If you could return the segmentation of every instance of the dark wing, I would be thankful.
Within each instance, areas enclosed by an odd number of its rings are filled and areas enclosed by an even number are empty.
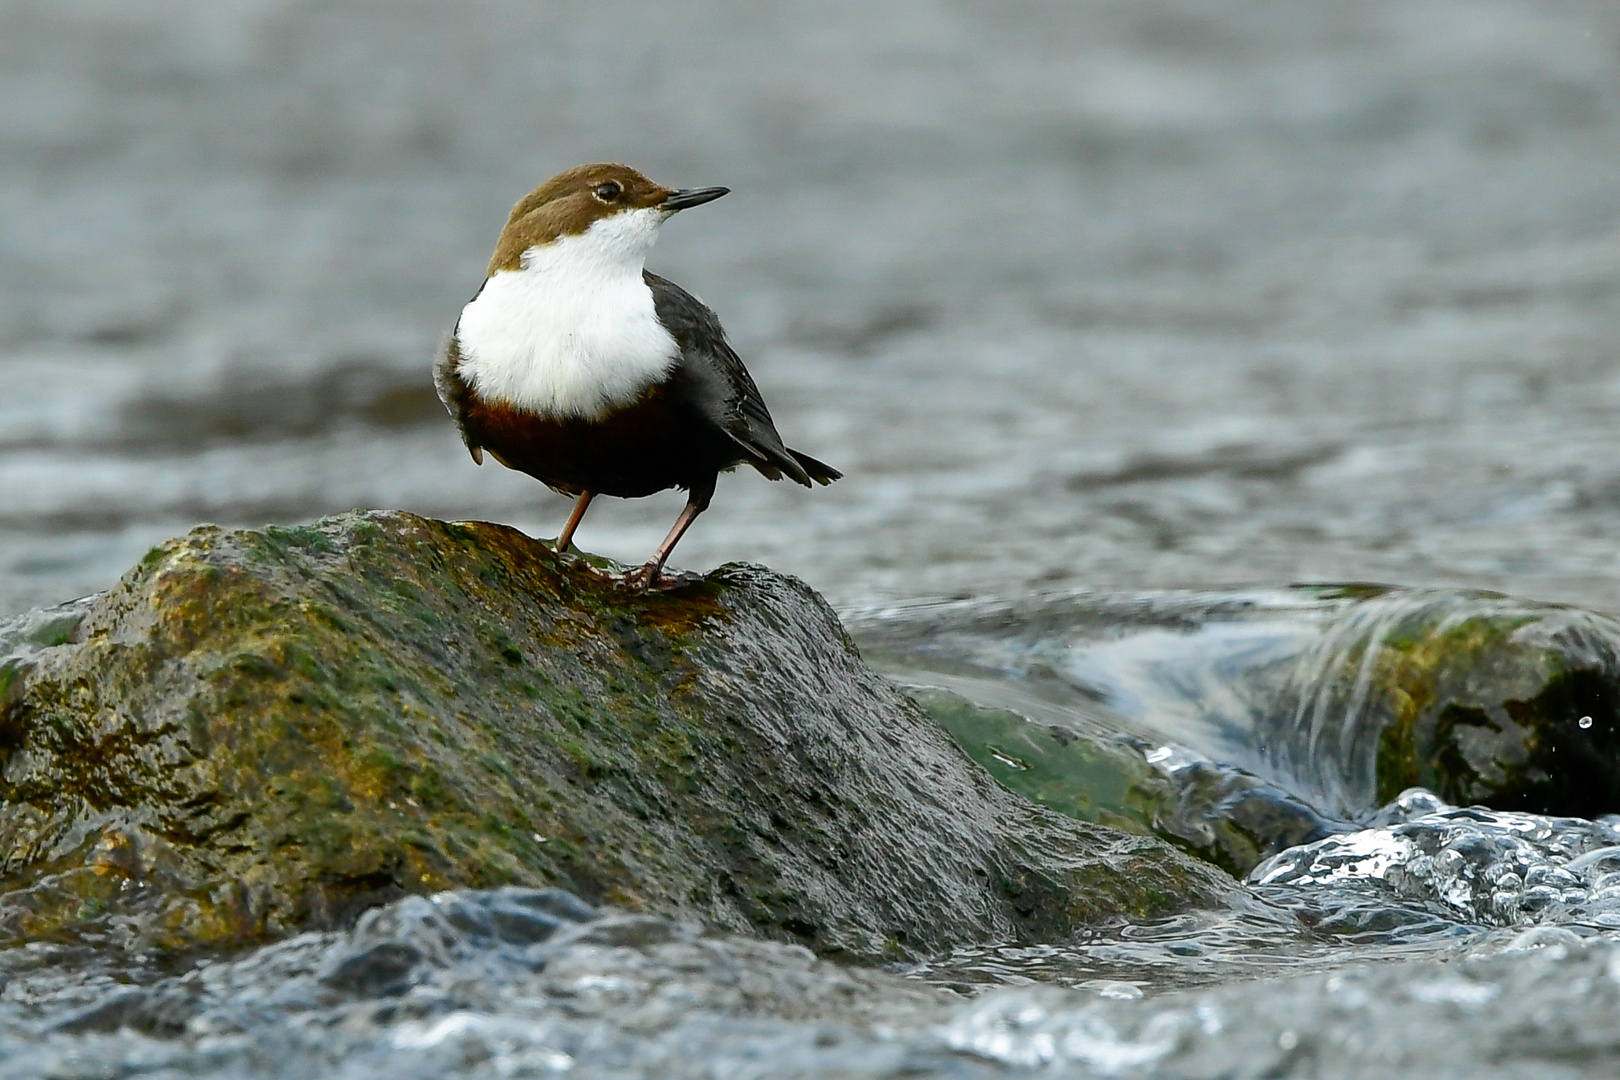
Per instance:
[[[813,480],[827,485],[840,477],[841,473],[807,455],[788,449],[779,435],[761,395],[743,363],[727,341],[716,314],[676,284],[644,270],[644,278],[653,295],[656,314],[675,339],[682,353],[682,365],[700,389],[700,405],[748,456],[749,463],[772,480],[785,475],[808,488]]]
[[[473,442],[468,433],[466,422],[467,413],[471,403],[471,387],[459,374],[460,352],[455,334],[453,331],[442,347],[434,366],[434,382],[439,398],[455,422],[463,440],[475,462],[482,465],[482,448]]]

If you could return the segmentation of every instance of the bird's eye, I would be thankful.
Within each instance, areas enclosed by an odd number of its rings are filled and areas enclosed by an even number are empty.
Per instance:
[[[622,186],[617,181],[609,181],[598,185],[594,189],[594,195],[603,202],[610,202],[620,197],[623,192]]]

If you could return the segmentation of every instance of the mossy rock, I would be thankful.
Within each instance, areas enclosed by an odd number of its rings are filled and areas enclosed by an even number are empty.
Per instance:
[[[94,935],[143,946],[248,941],[337,922],[391,897],[463,886],[558,885],[593,901],[797,941],[828,954],[887,959],[927,954],[967,941],[1060,939],[1087,923],[1148,917],[1229,898],[1230,882],[1158,842],[1070,820],[1005,792],[899,689],[866,668],[825,602],[803,584],[757,567],[731,566],[667,590],[637,595],[505,526],[436,522],[401,513],[349,513],[303,527],[231,532],[206,526],[156,549],[107,595],[29,624],[34,639],[0,667],[0,932],[14,939]]]
[[[1409,787],[1426,787],[1449,803],[1591,818],[1620,811],[1620,622],[1594,612],[1490,594],[1365,590],[1328,628],[1319,645],[1303,659],[1276,715],[1278,753],[1296,773],[1314,773],[1354,811],[1388,803]],[[1348,767],[1350,774],[1331,779],[1325,774]]]
[[[1296,797],[1246,771],[1200,757],[1185,750],[1156,746],[1136,738],[1103,736],[1073,727],[1036,720],[1008,709],[979,705],[943,687],[913,686],[908,691],[978,763],[1007,788],[1039,804],[1078,819],[1159,838],[1242,879],[1256,864],[1288,847],[1310,842],[1349,827],[1326,819]]]

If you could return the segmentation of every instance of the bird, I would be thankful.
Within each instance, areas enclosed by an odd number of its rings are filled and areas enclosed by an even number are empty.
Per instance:
[[[808,488],[840,479],[839,470],[785,445],[756,385],[712,310],[677,284],[645,269],[645,260],[663,224],[676,213],[728,195],[728,187],[667,188],[625,164],[596,163],[564,170],[516,202],[495,246],[485,280],[461,314],[433,364],[436,388],[476,465],[485,455],[576,500],[554,548],[566,553],[586,510],[597,496],[637,498],[675,487],[688,492],[686,505],[648,562],[623,578],[633,588],[653,587],[676,544],[711,501],[719,474],[746,464],[773,481],[786,477]]]

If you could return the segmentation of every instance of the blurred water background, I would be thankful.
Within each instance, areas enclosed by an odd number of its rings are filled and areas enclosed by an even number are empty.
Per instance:
[[[1620,464],[1613,452],[1620,408],[1620,8],[1603,1],[1140,2],[578,3],[251,0],[6,0],[0,27],[0,613],[105,588],[151,544],[199,522],[295,521],[361,505],[500,520],[553,536],[567,504],[524,476],[471,465],[432,395],[426,372],[435,346],[475,288],[509,206],[547,175],[583,160],[623,159],[671,185],[729,184],[731,197],[673,222],[649,262],[717,307],[791,442],[844,468],[849,481],[811,494],[738,474],[677,554],[683,566],[755,559],[802,575],[845,608],[903,595],[1014,595],[1036,586],[1201,586],[1352,578],[1480,586],[1613,608],[1620,603]],[[581,543],[626,561],[644,558],[680,506],[670,494],[594,508]]]
[[[672,3],[370,0],[0,0],[0,616],[107,587],[152,544],[199,523],[297,522],[360,505],[502,521],[553,536],[568,504],[523,475],[472,465],[433,394],[428,370],[515,200],[554,171],[588,160],[621,159],[674,186],[729,185],[732,196],[672,222],[649,263],[717,307],[791,443],[844,469],[845,481],[815,493],[736,475],[680,547],[675,562],[695,569],[747,558],[802,575],[845,612],[871,657],[1043,722],[1132,732],[1165,778],[1249,768],[1329,832],[1263,861],[1248,877],[1255,905],[1036,947],[967,949],[902,972],[849,972],[790,948],[575,908],[555,897],[484,892],[405,901],[345,930],[196,964],[39,945],[0,951],[0,1076],[984,1075],[1604,1077],[1620,1054],[1620,820],[1457,809],[1419,791],[1378,807],[1356,709],[1317,707],[1339,748],[1267,730],[1269,701],[1328,685],[1346,653],[1331,621],[1370,594],[1288,592],[1295,581],[1378,581],[1578,603],[1606,642],[1620,598],[1620,6],[1598,0],[1259,0]],[[681,505],[669,494],[594,506],[580,545],[628,561],[644,558]],[[375,985],[328,978],[374,948],[416,958]],[[1360,610],[1407,611],[1451,595],[1412,592]]]

